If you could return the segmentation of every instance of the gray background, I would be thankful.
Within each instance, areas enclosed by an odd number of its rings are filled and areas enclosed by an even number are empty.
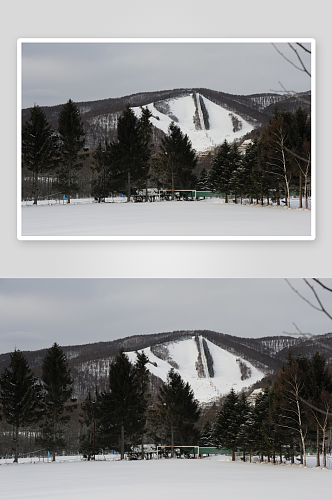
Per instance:
[[[330,191],[332,173],[330,157],[331,77],[331,47],[329,1],[241,1],[235,2],[205,1],[158,1],[154,0],[137,2],[89,1],[11,1],[2,2],[3,10],[6,14],[1,33],[1,62],[2,72],[1,87],[3,99],[1,126],[2,162],[0,173],[1,199],[1,244],[0,277],[228,277],[331,276],[331,214]],[[317,241],[300,242],[246,241],[147,242],[44,241],[19,242],[16,237],[16,42],[19,37],[61,37],[302,37],[315,37],[317,44]]]

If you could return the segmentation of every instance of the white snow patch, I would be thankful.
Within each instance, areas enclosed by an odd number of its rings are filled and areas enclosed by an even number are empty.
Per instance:
[[[200,402],[206,402],[215,397],[220,397],[229,392],[232,387],[238,392],[247,387],[262,379],[265,375],[246,360],[222,349],[206,339],[207,344],[214,361],[214,377],[199,378],[195,365],[198,358],[198,351],[195,339],[191,338],[168,343],[164,343],[167,347],[171,359],[177,363],[180,368],[176,370],[184,381],[189,383],[194,393],[196,399]],[[160,359],[153,354],[150,348],[142,349],[151,362],[146,366],[151,373],[165,381],[167,378],[167,374],[172,367],[168,362]],[[242,359],[251,370],[251,377],[245,380],[241,381],[241,373],[236,359]],[[131,362],[136,362],[136,352],[128,352],[127,354]],[[151,363],[158,364],[155,366]]]
[[[232,120],[229,115],[230,111],[214,103],[205,97],[201,96],[203,100],[209,116],[209,120],[210,130],[196,130],[193,119],[195,114],[195,104],[192,95],[184,96],[167,100],[171,113],[176,116],[178,120],[177,124],[181,129],[191,140],[193,148],[198,152],[207,150],[210,146],[215,147],[221,144],[225,139],[230,142],[241,137],[255,128],[235,113],[231,113],[242,123],[242,129],[234,133]],[[151,123],[156,127],[167,133],[168,128],[172,120],[169,116],[158,111],[152,103],[143,107],[148,107],[152,114]],[[141,107],[134,107],[133,110],[138,117],[141,113]],[[199,103],[200,94],[196,94]]]

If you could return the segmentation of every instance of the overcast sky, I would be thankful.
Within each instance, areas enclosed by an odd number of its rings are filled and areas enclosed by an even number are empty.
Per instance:
[[[21,350],[34,350],[49,347],[55,342],[63,346],[113,340],[137,334],[148,334],[180,330],[208,329],[237,336],[250,337],[273,336],[296,332],[295,323],[302,333],[323,334],[332,331],[331,321],[322,313],[316,311],[297,296],[283,279],[0,279],[0,353],[11,352],[15,347]],[[315,299],[310,289],[299,279],[290,282],[309,299]],[[324,291],[317,286],[317,290],[326,307],[332,312],[332,294]],[[332,279],[322,281],[332,288]]]
[[[228,93],[242,95],[283,90],[281,84],[288,90],[300,92],[310,90],[310,77],[297,69],[288,62],[276,51],[271,42],[248,43],[236,42],[201,43],[197,42],[183,43],[118,43],[48,43],[44,41],[37,43],[26,42],[22,44],[22,108],[31,107],[35,104],[42,106],[50,106],[64,103],[71,99],[76,102],[126,96],[134,93],[178,88],[203,87]],[[296,55],[286,43],[276,43],[279,50],[296,65],[300,65]],[[298,50],[308,70],[310,71],[310,55],[300,49]],[[309,48],[311,44],[303,44]]]

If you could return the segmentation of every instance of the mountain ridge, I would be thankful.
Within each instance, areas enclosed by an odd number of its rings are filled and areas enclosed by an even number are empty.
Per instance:
[[[242,388],[256,384],[265,377],[277,373],[281,368],[290,347],[294,354],[312,356],[316,350],[325,355],[328,363],[332,365],[332,333],[314,336],[309,339],[300,337],[284,336],[253,338],[238,337],[209,330],[181,330],[154,334],[146,334],[130,336],[114,340],[80,345],[64,346],[62,348],[67,357],[74,381],[75,397],[84,398],[88,391],[94,391],[95,387],[105,391],[108,386],[108,366],[122,347],[133,361],[136,352],[145,349],[151,359],[150,371],[152,383],[157,388],[165,380],[167,369],[175,368],[181,371],[191,385],[195,383],[201,392],[200,399],[204,398],[201,393],[220,394],[223,387],[230,387],[233,383]],[[42,360],[46,352],[46,348],[33,351],[23,351],[33,372],[40,377]],[[0,354],[0,374],[9,363],[10,353]],[[222,372],[222,366],[226,364],[237,377],[235,381],[230,380],[227,371]],[[249,373],[255,374],[255,378],[244,376]],[[188,343],[180,346],[181,341]],[[193,354],[187,356],[187,350]],[[153,367],[153,363],[159,365]]]
[[[83,101],[75,103],[80,111],[86,134],[86,144],[91,149],[95,149],[100,141],[115,141],[117,136],[117,120],[125,108],[127,104],[134,108],[162,103],[192,95],[198,94],[200,103],[207,100],[227,112],[235,115],[236,119],[250,124],[253,129],[267,124],[272,115],[275,104],[282,106],[285,110],[294,112],[300,104],[305,109],[311,108],[308,104],[311,94],[310,90],[293,95],[283,95],[271,92],[246,95],[238,95],[226,93],[201,87],[196,88],[183,88],[146,92],[141,92],[121,97],[109,98],[93,101]],[[63,104],[53,106],[41,106],[51,127],[56,129],[58,116]],[[158,129],[158,123],[154,123],[154,139],[157,144],[166,131]],[[22,126],[30,116],[30,108],[24,108],[22,112]],[[203,111],[203,120],[206,124],[206,116]],[[189,120],[195,121],[194,115]],[[237,138],[242,135],[238,134]]]

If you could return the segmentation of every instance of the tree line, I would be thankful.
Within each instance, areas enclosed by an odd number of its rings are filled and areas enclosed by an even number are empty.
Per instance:
[[[85,132],[80,112],[70,98],[59,112],[58,129],[52,131],[42,109],[36,105],[30,109],[30,119],[25,122],[22,129],[22,179],[29,178],[30,186],[22,196],[31,196],[36,204],[41,197],[41,186],[48,185],[48,195],[65,196],[69,203],[72,197],[82,193],[86,196],[93,196],[99,203],[112,194],[126,194],[128,202],[133,194],[140,194],[148,200],[148,188],[169,189],[174,200],[174,190],[187,190],[210,191],[224,194],[226,204],[231,196],[236,202],[246,197],[253,203],[276,202],[279,206],[281,198],[285,198],[286,205],[290,207],[290,195],[293,190],[300,194],[300,207],[302,207],[302,195],[305,200],[305,208],[308,208],[308,197],[310,193],[311,161],[311,124],[306,111],[299,107],[295,113],[275,109],[270,121],[263,130],[262,135],[246,148],[245,154],[241,154],[237,142],[230,143],[225,140],[217,149],[209,168],[205,168],[197,175],[198,157],[189,138],[173,121],[156,146],[153,136],[152,115],[147,107],[142,107],[140,117],[127,105],[117,122],[117,140],[99,142],[97,149],[89,152],[85,145]],[[27,172],[31,173],[32,179],[28,176]]]
[[[276,463],[277,457],[289,459],[293,464],[296,456],[300,455],[302,463],[306,465],[306,453],[309,447],[317,452],[317,466],[321,452],[326,467],[326,440],[332,421],[332,379],[323,356],[317,352],[310,358],[298,355],[294,357],[290,350],[282,369],[278,373],[274,382],[259,393],[253,403],[245,392],[237,393],[232,389],[221,401],[220,407],[215,405],[209,418],[199,405],[189,384],[184,382],[178,372],[172,368],[168,373],[166,382],[161,383],[156,399],[151,397],[148,364],[150,359],[142,352],[136,352],[136,362],[132,363],[122,349],[110,364],[108,390],[89,392],[84,401],[78,403],[73,397],[72,380],[66,357],[58,345],[54,344],[43,357],[41,378],[37,378],[29,368],[23,353],[16,349],[10,356],[10,363],[0,376],[0,415],[10,427],[9,438],[2,432],[2,440],[7,439],[6,455],[13,453],[16,463],[23,448],[23,443],[33,436],[29,451],[47,450],[55,461],[55,453],[81,453],[90,459],[98,453],[116,450],[123,460],[126,453],[140,450],[140,456],[144,457],[144,443],[169,446],[173,457],[175,446],[185,446],[216,447],[231,454],[240,453],[244,459],[259,455],[261,460],[265,457]],[[70,423],[74,413],[77,417]]]
[[[76,450],[69,441],[68,425],[73,412],[78,409],[78,403],[73,397],[73,382],[66,357],[61,348],[55,343],[46,353],[42,363],[42,373],[40,379],[34,376],[28,365],[23,353],[16,349],[10,356],[10,362],[0,376],[0,415],[11,428],[11,442],[6,449],[13,452],[15,462],[19,462],[20,446],[26,437],[27,428],[33,435],[32,453],[36,448],[51,453],[54,462],[55,455],[67,450],[79,452],[90,458],[101,451],[117,450],[123,460],[125,452],[131,451],[135,447],[140,447],[144,457],[144,444],[148,430],[153,440],[162,443],[169,439],[171,444],[193,440],[195,431],[194,426],[200,415],[199,405],[188,383],[184,382],[178,373],[171,369],[168,374],[167,381],[161,385],[156,401],[153,405],[149,388],[149,372],[146,366],[149,361],[146,354],[137,352],[137,360],[133,365],[122,349],[109,366],[109,390],[89,392],[85,399],[79,406],[78,420],[80,427],[75,440]]]
[[[256,138],[245,148],[245,153],[241,155],[237,142],[230,144],[225,140],[219,148],[212,162],[210,171],[203,169],[199,176],[197,184],[198,189],[224,193],[226,204],[231,193],[236,203],[238,197],[242,203],[243,198],[249,198],[251,204],[255,200],[263,205],[265,199],[267,204],[275,201],[279,206],[281,198],[285,199],[286,206],[290,207],[291,190],[296,191],[300,196],[299,205],[302,209],[302,196],[305,200],[305,208],[308,208],[308,198],[310,190],[311,162],[311,125],[306,112],[300,106],[295,113],[283,111],[279,112],[276,106],[273,115],[264,129],[260,138]]]

